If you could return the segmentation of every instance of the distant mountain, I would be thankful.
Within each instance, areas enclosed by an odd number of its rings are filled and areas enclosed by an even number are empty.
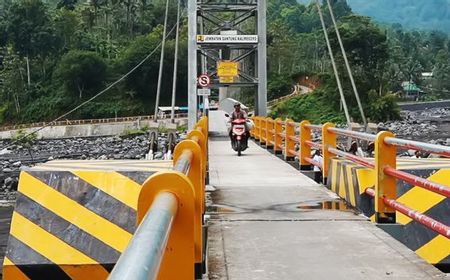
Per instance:
[[[376,21],[386,23],[399,23],[404,27],[410,29],[439,30],[450,33],[450,0],[373,0],[369,1],[365,0],[348,0],[348,2],[354,12],[356,13],[373,17]]]
[[[355,13],[372,17],[377,22],[390,24],[397,23],[408,29],[433,30],[439,30],[445,32],[450,33],[450,0],[346,0]],[[310,3],[310,0],[298,0],[302,3]]]

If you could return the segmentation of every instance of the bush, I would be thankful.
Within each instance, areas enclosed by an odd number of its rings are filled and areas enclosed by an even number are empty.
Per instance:
[[[274,75],[269,79],[268,84],[268,99],[269,101],[289,94],[291,93],[291,88],[293,83],[291,78],[289,76],[283,75]]]
[[[68,92],[80,99],[84,97],[93,95],[96,91],[100,89],[106,77],[106,71],[107,67],[105,61],[95,52],[76,50],[71,50],[62,57],[54,73],[55,77],[63,84]]]
[[[13,142],[15,142],[20,145],[25,146],[23,147],[29,148],[36,142],[37,138],[37,133],[27,133],[25,130],[19,129],[16,134],[12,137]]]
[[[369,92],[369,109],[367,113],[367,117],[374,121],[384,121],[400,119],[400,110],[396,102],[397,100],[397,96],[391,92],[385,94],[380,97],[376,91],[373,90]]]
[[[296,121],[308,120],[313,123],[323,123],[327,122],[344,123],[345,119],[342,113],[335,109],[333,104],[324,90],[318,90],[306,95],[295,97],[289,100],[280,103],[274,108],[270,114],[273,117],[290,118]]]

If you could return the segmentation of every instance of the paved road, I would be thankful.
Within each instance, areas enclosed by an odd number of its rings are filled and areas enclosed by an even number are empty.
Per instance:
[[[444,276],[437,269],[427,264],[407,248],[362,216],[351,210],[324,210],[323,205],[341,204],[335,194],[314,182],[283,161],[251,142],[249,150],[245,151],[243,156],[239,157],[232,151],[227,138],[219,137],[221,131],[216,131],[210,142],[210,182],[217,189],[211,194],[212,202],[211,225],[209,229],[209,279],[245,280],[254,279],[262,280],[269,279],[439,279]],[[223,122],[218,112],[210,116],[212,122]],[[224,127],[215,123],[210,129]]]

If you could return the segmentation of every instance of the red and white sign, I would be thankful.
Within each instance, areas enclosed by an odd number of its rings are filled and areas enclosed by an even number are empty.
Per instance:
[[[202,87],[208,87],[210,85],[211,81],[210,77],[208,75],[204,74],[203,74],[198,77],[198,85]]]

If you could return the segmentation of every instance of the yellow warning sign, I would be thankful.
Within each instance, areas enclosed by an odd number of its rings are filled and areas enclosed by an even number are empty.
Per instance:
[[[239,66],[239,62],[238,62],[223,60],[224,61],[219,61],[217,64],[217,75],[222,78],[223,77],[234,77],[238,76]]]
[[[220,84],[221,83],[234,83],[234,77],[219,77]]]

